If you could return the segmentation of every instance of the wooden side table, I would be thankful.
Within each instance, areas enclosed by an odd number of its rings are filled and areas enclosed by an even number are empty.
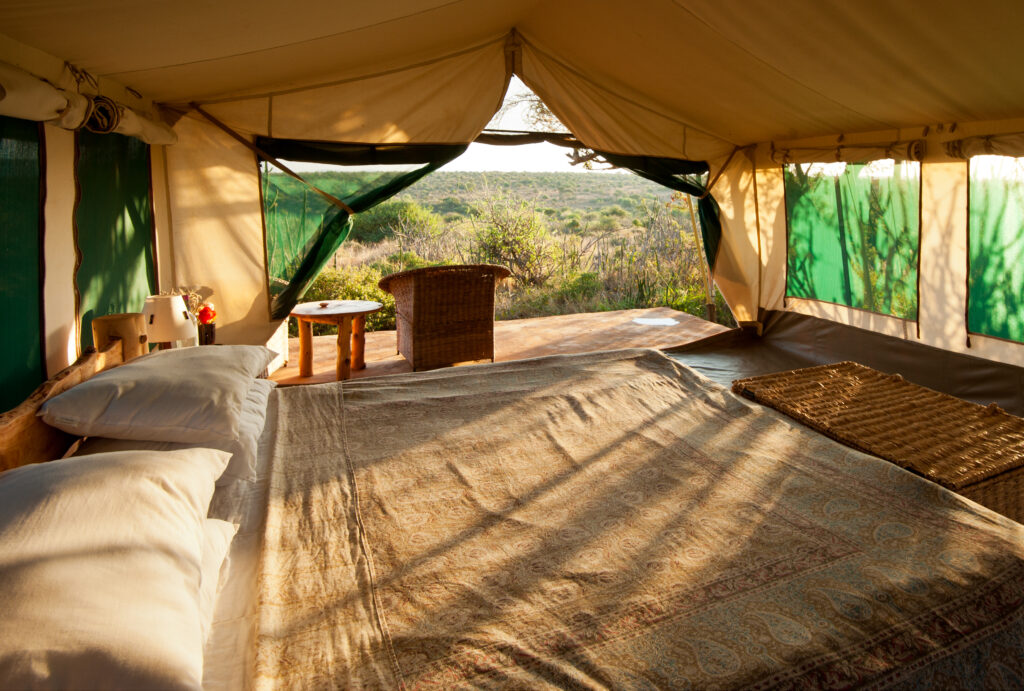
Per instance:
[[[312,338],[312,323],[336,324],[338,326],[336,371],[337,380],[344,380],[350,378],[352,369],[363,369],[365,365],[365,315],[380,310],[383,304],[373,301],[351,300],[333,300],[329,301],[302,303],[293,308],[290,316],[297,318],[299,334],[299,371],[301,377],[309,377],[313,375]]]

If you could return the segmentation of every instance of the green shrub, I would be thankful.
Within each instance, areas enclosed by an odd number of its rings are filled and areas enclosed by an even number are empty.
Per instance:
[[[570,277],[563,281],[556,291],[557,295],[563,299],[578,300],[589,300],[595,297],[603,289],[603,284],[596,272],[585,272]]]
[[[414,252],[408,251],[401,251],[392,254],[382,261],[374,262],[371,266],[378,270],[382,276],[425,267],[449,264],[451,262],[434,262],[424,259]]]
[[[477,261],[506,266],[519,283],[537,286],[545,284],[554,271],[554,254],[545,220],[528,202],[510,197],[497,196],[489,199],[480,208],[480,221],[474,225],[474,254]]]
[[[467,216],[470,212],[470,204],[455,197],[447,196],[439,202],[432,204],[433,211],[446,217],[451,214],[459,216]]]
[[[438,227],[442,222],[437,214],[415,202],[411,201],[393,199],[382,203],[368,210],[355,215],[353,219],[353,228],[350,235],[350,239],[366,243],[375,243],[390,237],[401,231],[403,227]]]

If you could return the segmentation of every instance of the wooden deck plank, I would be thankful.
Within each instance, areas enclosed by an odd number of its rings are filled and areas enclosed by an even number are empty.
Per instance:
[[[685,344],[728,329],[722,326],[666,307],[565,315],[495,322],[495,361],[508,361],[557,354],[567,354],[632,347],[666,348]],[[316,384],[335,381],[336,336],[330,335],[313,337],[313,377],[298,377],[298,338],[289,339],[289,364],[272,375],[272,379],[282,385]],[[365,351],[366,369],[352,371],[352,378],[411,372],[411,368],[406,360],[396,353],[395,331],[378,331],[366,333]],[[674,324],[641,324],[638,320],[675,320]]]

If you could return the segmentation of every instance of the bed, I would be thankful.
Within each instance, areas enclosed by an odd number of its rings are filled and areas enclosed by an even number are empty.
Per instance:
[[[202,685],[207,688],[680,688],[1019,687],[1024,675],[1024,527],[900,468],[843,446],[728,391],[654,350],[628,350],[500,363],[272,391],[269,396],[251,477],[224,482],[212,494],[208,515],[236,525],[203,653]]]

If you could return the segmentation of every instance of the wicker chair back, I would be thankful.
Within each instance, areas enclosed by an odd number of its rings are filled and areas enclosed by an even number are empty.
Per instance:
[[[398,350],[410,363],[415,371],[438,368],[460,362],[493,359],[494,294],[497,283],[510,275],[509,269],[500,266],[482,264],[429,267],[394,274],[381,279],[378,287],[395,295]]]

